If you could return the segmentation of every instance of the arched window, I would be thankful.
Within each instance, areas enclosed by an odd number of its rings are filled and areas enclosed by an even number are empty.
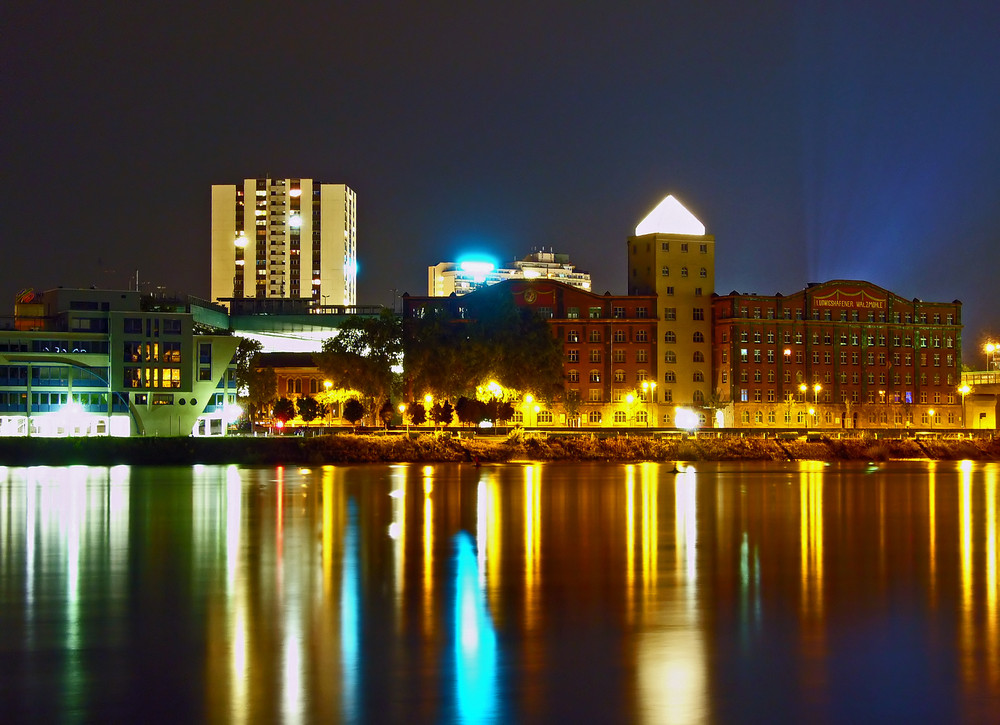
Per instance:
[[[664,341],[667,343],[676,343],[676,336],[675,332],[671,331],[666,331],[664,337]]]
[[[693,362],[704,362],[705,360],[704,354],[700,351],[695,351],[693,355]]]
[[[667,350],[664,355],[664,361],[669,364],[676,363],[676,353],[671,350]]]
[[[702,267],[700,270],[700,277],[703,278],[707,278],[707,272],[706,268]]]
[[[614,416],[614,423],[619,424],[624,424],[626,421],[626,413],[623,411],[615,411]]]
[[[704,396],[703,392],[699,390],[695,390],[693,395],[693,399],[695,403],[700,403],[704,402]]]
[[[674,371],[667,371],[664,376],[664,381],[667,383],[672,383],[676,382],[676,375]]]
[[[684,278],[688,277],[688,271],[687,267],[682,267],[680,272],[680,276]]]
[[[697,331],[693,333],[693,342],[700,343],[705,341],[703,332]]]
[[[695,371],[693,374],[693,382],[704,382],[704,374],[700,371]]]

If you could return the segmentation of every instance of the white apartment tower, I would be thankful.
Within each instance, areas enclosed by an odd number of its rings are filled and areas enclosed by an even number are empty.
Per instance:
[[[250,178],[237,185],[212,185],[212,269],[211,296],[213,300],[231,297],[305,299],[319,305],[356,305],[356,193],[345,184],[320,184],[311,179],[287,178]]]
[[[705,226],[672,196],[668,196],[636,227],[634,236],[628,237],[629,294],[658,295],[658,386],[655,390],[658,403],[664,405],[660,424],[673,425],[674,407],[692,408],[701,419],[701,425],[711,424],[712,402],[712,330],[711,319],[714,281],[715,238],[705,234]]]

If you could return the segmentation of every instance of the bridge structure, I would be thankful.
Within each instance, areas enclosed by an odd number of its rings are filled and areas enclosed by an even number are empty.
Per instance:
[[[996,431],[998,427],[998,406],[1000,406],[1000,370],[962,372],[961,378],[962,388],[968,387],[968,392],[963,395],[963,415],[965,419],[965,428],[975,430],[991,430]]]

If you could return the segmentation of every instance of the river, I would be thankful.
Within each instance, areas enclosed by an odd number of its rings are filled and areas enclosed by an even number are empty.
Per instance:
[[[760,463],[635,464],[371,465],[301,468],[220,466],[0,468],[0,721],[7,722],[873,722],[1000,722],[999,463],[906,461],[888,463]]]

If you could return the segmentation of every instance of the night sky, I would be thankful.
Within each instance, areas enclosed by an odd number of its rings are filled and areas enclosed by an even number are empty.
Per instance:
[[[809,283],[838,278],[865,279],[907,297],[964,302],[965,354],[971,356],[988,336],[1000,337],[1000,4],[994,1],[764,2],[533,3],[234,3],[226,10],[209,3],[5,3],[0,13],[0,92],[2,96],[4,264],[0,266],[0,309],[11,309],[16,290],[71,285],[126,287],[137,271],[142,284],[209,295],[210,185],[270,174],[348,184],[358,192],[359,304],[391,304],[395,293],[426,294],[426,266],[478,251],[502,262],[550,246],[593,274],[595,292],[626,293],[625,238],[667,192],[676,195],[717,237],[717,292],[792,293]]]

